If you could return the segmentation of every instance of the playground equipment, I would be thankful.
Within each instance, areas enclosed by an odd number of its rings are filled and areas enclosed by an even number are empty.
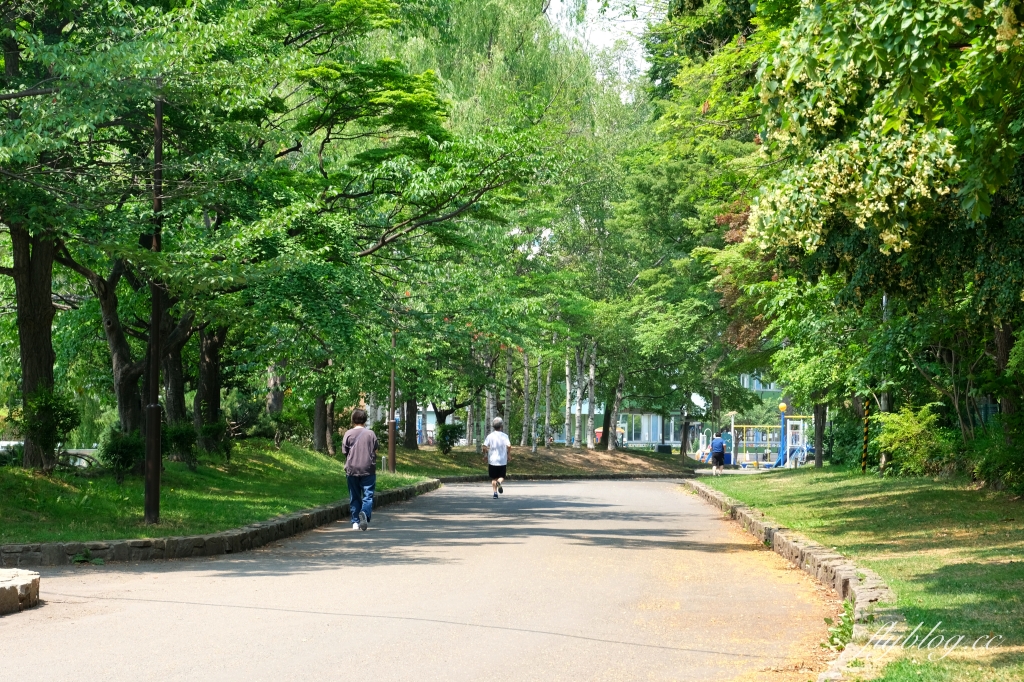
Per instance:
[[[737,463],[770,462],[771,452],[777,452],[779,448],[779,439],[780,427],[776,425],[736,425],[735,429],[736,437],[736,446],[735,450]]]
[[[807,423],[813,423],[813,417],[805,415],[794,415],[787,417],[786,412],[787,407],[785,403],[780,403],[780,433],[786,434],[784,443],[780,443],[778,454],[774,466],[779,467],[785,466],[795,468],[805,463],[809,449],[807,442]]]
[[[808,435],[812,433],[813,417],[808,415],[786,415],[786,404],[780,404],[780,422],[776,425],[767,424],[753,425],[732,425],[732,433],[723,428],[722,434],[727,443],[727,463],[768,468],[787,466],[792,467],[802,466],[814,451],[812,445],[808,443]],[[711,460],[708,446],[713,435],[712,428],[701,425],[700,431],[694,434],[690,441],[690,456],[703,462]]]

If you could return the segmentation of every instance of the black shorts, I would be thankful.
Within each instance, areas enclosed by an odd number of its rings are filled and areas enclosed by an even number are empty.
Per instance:
[[[506,477],[507,465],[494,465],[488,464],[488,471],[490,479],[494,480],[500,478]]]
[[[712,465],[716,467],[724,466],[724,460],[725,458],[724,453],[712,453]]]

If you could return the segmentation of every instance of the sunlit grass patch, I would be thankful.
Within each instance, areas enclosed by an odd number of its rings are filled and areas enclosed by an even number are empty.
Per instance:
[[[941,661],[928,661],[927,652],[908,651],[886,668],[883,680],[1024,680],[1024,603],[1021,596],[1024,585],[1024,504],[1003,493],[980,489],[966,479],[884,479],[858,471],[824,468],[780,471],[753,476],[729,476],[704,480],[721,491],[760,510],[777,521],[839,551],[882,575],[898,595],[898,606],[910,623],[941,624],[941,632],[973,639],[983,635],[1004,637],[986,652],[964,650]]]
[[[155,527],[143,524],[143,478],[130,476],[119,486],[111,477],[85,478],[69,473],[42,474],[18,468],[0,467],[0,544],[57,541],[82,541],[210,533],[228,529],[290,512],[348,498],[343,462],[284,442],[278,452],[270,441],[255,439],[236,442],[230,462],[221,459],[201,461],[198,470],[192,473],[183,463],[165,462],[161,494],[161,523]],[[423,476],[379,474],[377,488],[381,491],[422,481]]]

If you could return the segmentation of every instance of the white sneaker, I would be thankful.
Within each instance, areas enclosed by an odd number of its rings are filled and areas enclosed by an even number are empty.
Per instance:
[[[359,530],[360,528],[360,526],[358,522],[352,524],[352,529],[355,530]]]

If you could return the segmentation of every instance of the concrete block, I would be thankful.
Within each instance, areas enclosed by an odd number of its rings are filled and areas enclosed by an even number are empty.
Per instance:
[[[18,592],[18,588],[15,584],[0,583],[0,615],[14,613],[20,610],[20,604]]]
[[[38,605],[40,577],[38,573],[17,569],[0,570],[0,615],[14,613]],[[30,553],[39,554],[38,550]]]

